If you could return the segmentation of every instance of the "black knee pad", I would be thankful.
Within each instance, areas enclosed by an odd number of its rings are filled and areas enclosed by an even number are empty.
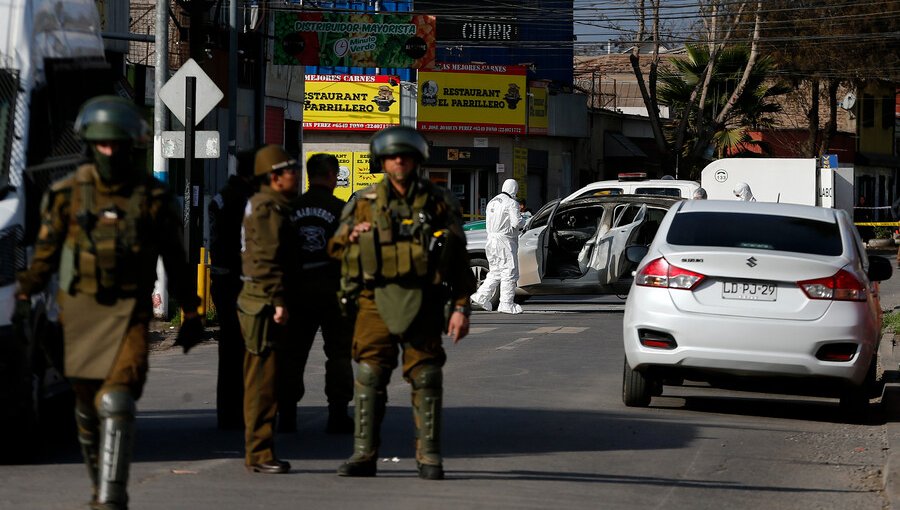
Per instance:
[[[356,380],[360,385],[381,388],[386,387],[391,374],[381,367],[373,364],[363,362],[359,364],[357,371]]]
[[[415,370],[412,379],[412,383],[415,389],[438,389],[442,388],[442,368],[438,366],[426,364],[421,366]]]

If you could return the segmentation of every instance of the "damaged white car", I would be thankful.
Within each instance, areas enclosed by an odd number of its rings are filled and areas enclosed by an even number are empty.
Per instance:
[[[519,274],[517,298],[522,299],[536,295],[583,294],[627,294],[631,283],[634,264],[626,260],[623,253],[627,245],[650,244],[667,210],[682,199],[662,196],[621,195],[586,198],[563,202],[557,199],[546,204],[527,222],[519,238],[518,258]],[[489,269],[485,254],[486,232],[482,230],[467,230],[466,234],[472,269],[480,285]],[[494,304],[500,296],[494,296]]]

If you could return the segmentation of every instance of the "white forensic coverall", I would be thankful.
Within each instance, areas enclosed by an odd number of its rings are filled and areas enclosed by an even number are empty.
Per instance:
[[[488,202],[486,209],[486,228],[487,232],[486,253],[489,265],[489,271],[480,287],[471,299],[485,310],[492,311],[491,300],[499,285],[500,293],[498,312],[517,314],[522,312],[522,307],[514,302],[514,294],[519,274],[517,256],[519,230],[524,224],[519,204],[515,199],[518,189],[517,181],[508,178],[502,185],[502,192]]]
[[[748,184],[743,182],[739,182],[733,190],[734,195],[738,200],[743,201],[755,202],[756,200],[754,197]]]

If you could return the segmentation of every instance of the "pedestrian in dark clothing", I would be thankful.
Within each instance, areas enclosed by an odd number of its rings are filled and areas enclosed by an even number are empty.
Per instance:
[[[300,372],[297,387],[288,392],[287,401],[279,403],[279,409],[286,411],[279,416],[279,431],[289,432],[296,429],[296,405],[305,393],[302,375],[317,331],[321,328],[326,356],[325,371],[325,391],[328,402],[329,414],[326,433],[353,433],[353,420],[347,416],[348,403],[353,399],[353,373],[350,354],[353,331],[353,318],[342,318],[337,296],[340,277],[340,262],[331,258],[327,252],[327,242],[337,230],[345,203],[333,195],[340,164],[335,156],[327,154],[314,154],[307,162],[309,190],[292,201],[291,226],[297,237],[299,271],[292,273],[286,284],[288,308],[294,312],[294,318],[288,325],[289,335],[297,347],[295,363]]]
[[[213,199],[208,206],[210,244],[211,278],[210,293],[215,307],[219,325],[217,387],[217,422],[220,429],[243,429],[243,361],[245,349],[238,322],[236,304],[241,287],[241,228],[247,201],[254,192],[253,175],[255,150],[238,152],[236,174],[230,176],[226,184]]]

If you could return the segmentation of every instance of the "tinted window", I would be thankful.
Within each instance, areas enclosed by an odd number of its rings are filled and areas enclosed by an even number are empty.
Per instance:
[[[681,193],[680,189],[676,188],[641,187],[635,189],[635,194],[650,195],[656,195],[676,197],[681,197]]]
[[[781,216],[752,214],[695,212],[677,214],[674,218],[666,239],[669,244],[680,245],[747,248],[773,250],[832,256],[840,255],[843,251],[839,225],[835,223]]]

